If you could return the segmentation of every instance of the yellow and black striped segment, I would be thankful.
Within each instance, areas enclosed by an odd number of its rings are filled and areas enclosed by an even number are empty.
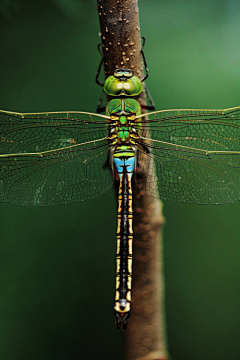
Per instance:
[[[132,254],[133,232],[133,219],[132,196],[132,186],[131,181],[135,165],[135,155],[131,146],[117,146],[114,152],[113,159],[115,167],[119,176],[120,184],[119,183],[118,201],[117,224],[117,231],[116,270],[115,307],[114,305],[116,323],[118,328],[126,329],[128,321],[130,315],[131,295],[132,281]]]

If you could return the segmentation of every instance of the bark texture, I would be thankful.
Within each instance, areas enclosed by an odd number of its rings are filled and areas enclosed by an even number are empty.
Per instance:
[[[164,218],[162,214],[162,204],[160,200],[147,196],[137,188],[136,184],[133,184],[134,190],[134,230],[133,253],[133,278],[132,309],[129,324],[125,334],[126,348],[126,359],[131,360],[165,360],[169,359],[167,351],[165,332],[164,291],[164,285],[162,247],[162,229],[164,222]],[[141,44],[138,3],[137,0],[97,0],[100,23],[103,55],[105,59],[104,64],[105,74],[105,78],[112,74],[116,68],[127,68],[132,70],[134,74],[140,78],[143,78],[143,64],[140,53],[141,49]],[[143,103],[145,96],[144,91],[137,100]]]

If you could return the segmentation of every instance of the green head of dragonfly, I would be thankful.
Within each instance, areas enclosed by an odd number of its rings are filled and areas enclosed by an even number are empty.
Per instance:
[[[139,95],[142,91],[142,85],[141,81],[138,77],[133,75],[132,71],[128,69],[117,69],[114,71],[114,75],[109,76],[105,81],[104,83],[104,87],[103,88],[106,94],[110,96],[135,96]]]

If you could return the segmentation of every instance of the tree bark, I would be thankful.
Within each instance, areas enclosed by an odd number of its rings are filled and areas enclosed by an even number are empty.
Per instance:
[[[162,204],[160,200],[148,196],[138,189],[135,183],[133,183],[134,195],[134,230],[133,253],[133,278],[132,309],[129,324],[125,334],[127,360],[169,360],[167,349],[165,331],[164,292],[162,230],[164,223],[164,218],[162,214]],[[104,59],[105,78],[112,74],[116,68],[127,68],[132,70],[139,78],[143,78],[143,63],[141,57],[141,42],[137,0],[97,0],[101,31],[102,47]],[[137,100],[143,103],[145,98],[144,90]]]

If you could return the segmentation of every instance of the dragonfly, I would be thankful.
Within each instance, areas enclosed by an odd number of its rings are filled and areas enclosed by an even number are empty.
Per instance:
[[[130,69],[118,68],[102,83],[98,80],[100,64],[96,80],[103,88],[104,93],[112,98],[106,105],[105,114],[101,114],[103,108],[99,105],[97,113],[74,111],[30,113],[20,113],[8,111],[0,111],[0,201],[23,206],[47,206],[72,203],[96,197],[106,192],[113,184],[117,175],[119,183],[117,219],[116,281],[114,307],[116,325],[120,329],[126,329],[130,315],[131,306],[133,243],[133,196],[132,185],[133,179],[140,190],[151,196],[178,202],[196,204],[223,204],[232,203],[240,199],[240,107],[218,110],[177,109],[155,111],[149,92],[150,105],[142,106],[135,98],[142,93],[148,73],[145,57],[143,57],[146,74],[141,80]],[[141,109],[144,108],[151,111],[146,115]]]

